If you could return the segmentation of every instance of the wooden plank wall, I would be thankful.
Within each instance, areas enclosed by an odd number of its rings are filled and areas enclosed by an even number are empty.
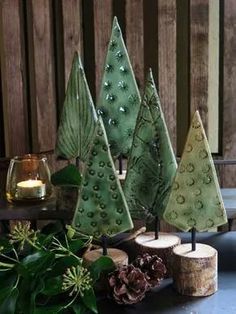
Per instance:
[[[90,0],[0,0],[0,79],[1,83],[0,94],[0,157],[7,157],[30,152],[40,153],[54,150],[56,132],[64,97],[74,51],[79,50],[82,58],[94,101],[99,91],[106,49],[109,39],[113,16],[118,16],[139,86],[142,93],[148,67],[152,67],[155,79],[160,95],[173,146],[177,154],[181,154],[192,113],[196,108],[200,110],[207,132],[213,132],[209,127],[209,115],[215,107],[219,115],[219,121],[211,121],[214,125],[214,134],[218,139],[218,144],[216,158],[236,159],[236,112],[235,108],[236,90],[234,86],[236,75],[236,0],[229,0]],[[210,50],[209,44],[210,28],[209,10],[217,1],[219,8],[219,52],[219,85],[215,89],[216,103],[211,104],[211,112],[208,105],[209,67]],[[226,166],[222,175],[222,181],[225,186],[236,186],[235,168]]]

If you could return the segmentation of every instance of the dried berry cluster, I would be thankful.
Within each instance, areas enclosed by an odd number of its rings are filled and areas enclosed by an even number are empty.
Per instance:
[[[131,264],[127,266],[123,266],[119,268],[109,275],[109,287],[110,287],[112,296],[117,303],[122,304],[132,304],[136,303],[140,301],[144,298],[147,291],[154,287],[159,286],[162,279],[163,279],[166,272],[166,268],[162,261],[159,257],[155,255],[151,256],[147,253],[142,256],[137,257],[135,261]]]

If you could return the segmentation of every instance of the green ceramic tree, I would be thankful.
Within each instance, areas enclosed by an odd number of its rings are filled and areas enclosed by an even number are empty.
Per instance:
[[[169,223],[184,231],[187,231],[193,228],[198,231],[205,231],[211,228],[227,223],[227,218],[220,190],[217,176],[210,150],[199,113],[197,110],[193,117],[187,139],[182,157],[172,187],[170,196],[164,214],[164,219]]]
[[[101,117],[100,117],[97,124],[94,137],[91,144],[91,150],[86,163],[86,168],[83,179],[76,210],[73,221],[73,225],[83,234],[91,235],[98,239],[102,236],[113,236],[121,232],[131,229],[133,226],[126,201],[119,181],[116,172],[111,155],[105,131]]]
[[[136,218],[149,220],[155,217],[161,217],[165,208],[166,202],[177,167],[175,158],[161,107],[160,100],[156,89],[151,70],[150,69],[147,79],[135,130],[133,142],[128,162],[127,173],[124,188],[126,198],[132,217]]]
[[[122,36],[121,30],[116,17],[115,17],[113,22],[111,38],[109,43],[100,93],[98,100],[98,112],[102,117],[105,126],[112,155],[114,157],[128,154],[132,143],[133,133],[135,126],[136,120],[140,105],[140,97],[138,89],[132,69],[129,58]]]
[[[76,51],[73,61],[70,75],[67,87],[66,94],[57,136],[56,149],[56,154],[59,156],[69,160],[75,158],[79,157],[80,160],[85,161],[87,158],[89,151],[92,137],[93,139],[97,117],[93,102],[86,79],[82,64],[78,54]]]

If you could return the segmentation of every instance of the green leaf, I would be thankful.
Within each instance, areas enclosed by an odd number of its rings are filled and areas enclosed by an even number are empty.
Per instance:
[[[51,266],[52,262],[54,261],[55,255],[53,252],[45,251],[39,251],[39,252],[29,255],[23,259],[22,264],[31,274],[36,274],[34,275],[40,276],[40,272],[45,272],[48,267]]]
[[[0,288],[1,286],[0,293],[0,302],[1,304],[1,299],[2,293],[6,288],[10,288],[13,287],[17,279],[17,274],[13,271],[15,270],[9,270],[11,271],[1,272],[0,273]]]
[[[72,307],[75,314],[89,314],[88,309],[82,304],[80,304],[76,303],[78,304],[73,304]]]
[[[54,264],[52,269],[48,275],[50,278],[55,277],[56,277],[65,273],[66,269],[71,267],[72,266],[77,266],[78,264],[78,259],[73,256],[68,256],[61,258]]]
[[[84,293],[83,298],[81,295],[81,298],[83,302],[89,310],[90,310],[94,313],[98,313],[96,302],[96,297],[92,288],[88,290],[85,290]]]
[[[107,273],[113,271],[115,267],[114,263],[110,257],[106,256],[101,256],[101,257],[92,263],[89,268],[90,274],[94,281],[97,281],[100,277],[101,273]]]
[[[6,254],[12,251],[13,247],[12,244],[10,244],[8,239],[3,237],[3,238],[0,239],[0,247],[4,248],[0,251],[5,254]]]
[[[30,277],[26,278],[22,278],[19,290],[20,291],[19,300],[18,304],[21,310],[24,314],[32,314],[34,311],[36,304],[35,305],[35,300],[38,294],[42,293],[41,292],[44,288],[44,282],[42,277],[40,278],[33,277]]]
[[[71,164],[52,174],[51,179],[52,184],[56,186],[60,185],[63,186],[75,186],[79,187],[81,182],[81,174],[79,170],[75,165]]]
[[[85,75],[80,58],[77,52],[76,52],[73,60],[72,67],[67,87],[65,99],[58,131],[56,147],[56,154],[67,159],[79,157],[82,161],[86,161],[90,148],[90,144],[94,134],[97,117],[92,98],[88,86]]]
[[[4,299],[2,303],[0,300],[0,313],[5,314],[14,314],[15,312],[16,304],[19,292],[17,288],[11,289],[13,288],[8,288],[10,289],[6,289],[4,296]],[[1,299],[3,299],[3,293],[1,296]]]
[[[58,276],[56,277],[47,279],[45,282],[44,288],[41,293],[49,296],[58,295],[56,294],[64,293],[64,291],[62,289],[62,283],[63,279],[62,276]]]
[[[34,312],[32,313],[35,314],[55,314],[61,312],[63,310],[63,306],[59,305],[54,305],[52,306],[43,306],[35,308]]]
[[[83,241],[79,239],[74,239],[76,240],[71,240],[68,242],[69,248],[72,253],[76,253],[84,247],[85,245]]]

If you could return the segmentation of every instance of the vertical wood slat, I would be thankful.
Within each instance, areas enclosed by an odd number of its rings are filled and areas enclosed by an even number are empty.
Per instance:
[[[158,66],[159,70],[158,73],[159,77],[158,81],[160,97],[164,113],[170,136],[174,150],[176,150],[176,1],[174,0],[164,1],[166,0],[159,0],[158,4]]]
[[[82,0],[62,0],[62,7],[63,29],[64,62],[65,80],[65,86],[68,81],[74,54],[75,51],[79,51],[81,57],[83,57],[83,46],[82,23]]]
[[[144,84],[144,51],[143,47],[144,39],[143,11],[143,0],[130,0],[126,2],[126,42],[127,48],[131,61],[132,66],[134,71],[139,89],[142,91]]]
[[[36,1],[30,0],[26,2],[27,9],[28,40],[30,87],[31,122],[32,138],[32,144],[33,152],[42,152],[54,149],[56,133],[56,117],[54,63],[53,38],[52,32],[51,9],[51,0],[40,0]]]
[[[5,144],[5,152],[7,156],[24,154],[29,151],[28,132],[28,121],[26,105],[25,65],[24,54],[24,44],[22,18],[22,9],[21,2],[16,0],[5,0],[0,2],[0,12],[1,16],[0,21],[0,45],[2,88],[3,105]]]
[[[104,0],[102,1],[98,0],[94,0],[94,37],[95,43],[94,41],[95,47],[95,66],[94,70],[95,74],[96,94],[98,97],[101,86],[101,82],[104,69],[104,64],[108,45],[110,37],[112,24],[112,0]]]
[[[189,16],[189,0],[177,0],[176,3],[176,33],[176,56],[177,60],[176,65],[176,75],[177,111],[177,147],[176,152],[178,156],[181,156],[185,143],[189,127],[190,110],[189,106],[190,102],[190,75],[189,71],[190,61],[190,46],[189,37],[190,33]]]
[[[219,60],[220,46],[219,47],[220,38],[219,34],[220,28],[220,9],[219,0],[209,0],[209,29],[208,40],[209,38],[208,53],[209,57],[208,64],[208,97],[207,101],[208,111],[208,139],[212,153],[219,153],[219,146],[218,148],[219,140],[219,76],[220,64]]]
[[[236,48],[236,6],[234,0],[225,0],[224,3],[224,80],[223,93],[224,97],[223,118],[223,155],[224,159],[236,159],[236,112],[235,107],[236,91],[235,87],[236,77],[236,60],[235,56]],[[235,187],[236,167],[234,166],[228,166],[224,168],[224,176],[223,181],[225,187]]]
[[[158,3],[158,81],[158,85],[159,93],[163,110],[165,117],[166,122],[169,132],[172,144],[174,150],[176,150],[176,1],[174,0],[164,1],[166,0],[159,0]],[[176,231],[176,228],[161,220],[161,231],[169,231],[171,232]]]
[[[208,131],[208,109],[207,105],[208,91],[208,42],[209,20],[209,0],[191,0],[190,3],[190,51],[190,80],[191,88],[190,86],[191,95],[191,99],[190,103],[191,109],[191,114],[194,114],[195,110],[199,110],[206,132]]]

